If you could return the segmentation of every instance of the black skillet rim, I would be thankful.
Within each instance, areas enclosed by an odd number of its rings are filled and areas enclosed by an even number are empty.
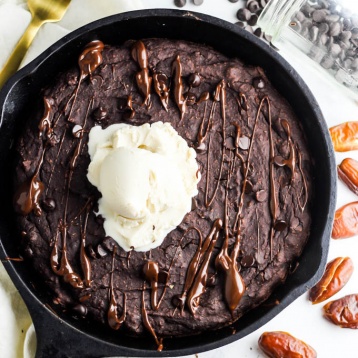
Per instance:
[[[326,124],[318,105],[310,90],[293,68],[278,54],[254,36],[236,26],[225,21],[211,16],[187,11],[167,9],[157,9],[153,10],[140,10],[111,16],[91,23],[69,34],[54,44],[29,64],[15,74],[5,85],[0,93],[0,129],[2,124],[7,96],[20,80],[30,75],[36,76],[36,71],[41,64],[56,54],[64,46],[89,32],[110,24],[126,20],[150,17],[177,19],[185,18],[209,23],[213,26],[233,33],[234,36],[239,36],[256,46],[280,67],[295,81],[305,102],[309,104],[316,120],[324,140],[322,144],[327,155],[327,163],[330,169],[330,175],[327,179],[327,183],[330,193],[329,204],[325,211],[325,227],[322,232],[321,243],[320,264],[317,270],[309,280],[296,285],[287,296],[282,299],[279,305],[273,307],[257,320],[247,326],[242,330],[234,334],[228,334],[223,338],[198,345],[185,348],[178,348],[171,350],[165,350],[160,353],[147,348],[141,349],[118,346],[108,341],[104,341],[85,332],[80,331],[52,313],[37,297],[18,274],[15,263],[7,261],[4,265],[10,276],[29,307],[36,326],[36,322],[43,322],[45,316],[57,320],[61,325],[65,334],[77,334],[82,335],[82,339],[107,346],[108,350],[102,350],[103,354],[127,354],[131,356],[173,356],[193,354],[217,348],[235,341],[256,330],[274,317],[309,288],[318,281],[323,272],[327,258],[330,235],[335,206],[336,192],[336,180],[334,154]],[[0,252],[1,258],[6,258],[6,251],[0,238]],[[38,335],[44,334],[44,328],[38,331]],[[43,309],[43,313],[37,311]]]

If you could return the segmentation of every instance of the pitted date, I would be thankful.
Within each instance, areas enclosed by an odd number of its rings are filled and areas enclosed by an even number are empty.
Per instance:
[[[333,323],[343,328],[358,329],[358,294],[352,294],[343,297],[334,301],[330,301],[323,307],[324,311],[324,316]]]
[[[339,239],[348,238],[353,236],[358,235],[358,201],[356,201],[343,206],[336,211],[333,225],[332,236],[333,239]]]
[[[260,337],[258,342],[259,346],[266,355],[271,358],[316,358],[317,354],[315,350],[310,346],[304,342],[298,339],[286,332],[280,331],[274,331],[272,332],[264,332]]]
[[[337,168],[338,177],[340,178],[342,182],[346,184],[351,191],[357,195],[358,195],[358,161],[355,160],[351,158],[345,158]]]
[[[353,262],[349,257],[338,257],[328,263],[325,271],[320,281],[310,290],[309,295],[309,300],[314,304],[316,304],[324,301],[331,297],[335,294],[342,289],[349,280],[352,274],[354,269]]]
[[[329,129],[333,145],[335,151],[339,152],[343,152],[358,149],[358,122],[356,121],[354,122],[346,122],[339,125],[333,127]]]

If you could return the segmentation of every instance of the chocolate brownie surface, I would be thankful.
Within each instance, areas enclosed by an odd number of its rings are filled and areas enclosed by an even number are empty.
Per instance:
[[[129,41],[119,47],[98,45],[89,55],[99,60],[94,69],[79,66],[59,75],[54,84],[43,91],[44,107],[36,118],[29,119],[24,133],[18,141],[18,162],[15,175],[15,204],[25,255],[53,293],[54,302],[81,318],[100,322],[133,335],[151,334],[160,337],[197,334],[207,329],[216,329],[230,324],[267,299],[277,285],[284,281],[307,241],[310,229],[309,197],[312,193],[309,154],[302,129],[290,106],[272,86],[261,68],[245,65],[238,59],[229,59],[206,45],[163,39],[144,39],[144,50],[135,41]],[[196,152],[201,178],[191,212],[187,213],[180,225],[167,236],[161,246],[148,252],[125,251],[103,231],[103,218],[96,216],[96,205],[101,193],[87,181],[87,170],[90,160],[87,147],[88,133],[93,126],[100,125],[104,128],[115,123],[139,124],[168,121]],[[139,85],[136,75],[144,70],[152,80],[147,87]],[[144,54],[147,64],[143,65],[139,56]]]

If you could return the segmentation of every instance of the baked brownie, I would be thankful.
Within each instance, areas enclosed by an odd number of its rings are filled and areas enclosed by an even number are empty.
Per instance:
[[[43,91],[44,107],[38,116],[28,121],[26,128],[18,143],[18,161],[15,177],[16,189],[14,202],[26,257],[53,294],[54,302],[81,318],[96,321],[135,336],[152,334],[161,350],[163,337],[195,334],[229,325],[267,299],[277,285],[284,282],[292,265],[301,253],[310,233],[309,197],[312,191],[309,154],[303,132],[295,115],[286,101],[271,85],[261,68],[245,65],[238,59],[229,58],[202,44],[162,39],[145,39],[141,41],[129,41],[118,47],[105,45],[100,41],[90,42],[79,56],[79,66],[59,75],[55,82]],[[125,251],[110,237],[105,234],[102,217],[96,215],[100,193],[87,179],[87,171],[90,161],[87,144],[89,130],[96,124],[104,128],[116,123],[125,123],[136,126],[168,121],[196,152],[201,175],[197,196],[193,199],[192,210],[186,214],[180,225],[168,234],[160,246],[147,252]]]

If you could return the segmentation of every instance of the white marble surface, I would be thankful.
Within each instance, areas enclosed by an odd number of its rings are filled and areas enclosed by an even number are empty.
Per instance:
[[[358,356],[358,340],[357,331],[336,327],[322,317],[322,308],[324,303],[313,306],[308,300],[306,293],[267,324],[243,339],[219,349],[199,354],[201,358],[227,358],[231,357],[246,358],[254,358],[265,357],[258,348],[257,343],[258,338],[264,331],[281,330],[286,331],[307,342],[315,348],[319,357],[328,358],[335,358],[340,357],[353,358]],[[329,127],[347,121],[358,120],[358,105],[346,92],[340,91],[338,87],[322,78],[313,66],[307,64],[290,51],[280,51],[304,79],[314,94],[320,106]],[[9,50],[13,44],[13,39],[20,35],[29,19],[24,0],[0,0],[0,66],[4,58],[4,50]],[[183,9],[206,13],[233,22],[237,21],[235,15],[240,3],[233,4],[227,0],[205,0],[203,5],[199,6],[188,4]],[[331,240],[329,259],[339,256],[350,256],[356,264],[358,271],[358,237],[337,241]],[[1,334],[0,345],[0,356],[9,358],[22,356],[14,345],[18,342],[10,336],[9,341],[2,338],[7,327],[2,327],[0,318],[0,330]],[[144,5],[127,0],[120,2],[127,8],[132,8],[136,5],[145,8],[175,8],[172,0],[143,0]],[[339,182],[337,207],[358,199],[358,198]],[[338,298],[350,293],[358,293],[358,272],[354,272],[350,282],[333,298]],[[101,14],[105,15],[119,11],[118,2],[113,8],[109,8],[115,1],[104,0],[98,5],[101,9]],[[1,283],[0,288],[6,293],[15,291],[4,277],[4,273],[0,270]],[[358,160],[358,151],[337,154],[337,163],[348,156]],[[6,295],[0,295],[0,309],[7,301]],[[4,5],[14,7],[7,12],[4,16]],[[69,20],[67,26],[70,30],[74,20]],[[18,330],[27,329],[26,324],[17,327]],[[44,48],[45,44],[40,44],[38,48]],[[90,1],[95,8],[97,3]],[[25,357],[32,357],[31,352]],[[95,15],[88,14],[91,19]],[[35,49],[33,55],[40,49]],[[43,38],[48,37],[45,32]]]

